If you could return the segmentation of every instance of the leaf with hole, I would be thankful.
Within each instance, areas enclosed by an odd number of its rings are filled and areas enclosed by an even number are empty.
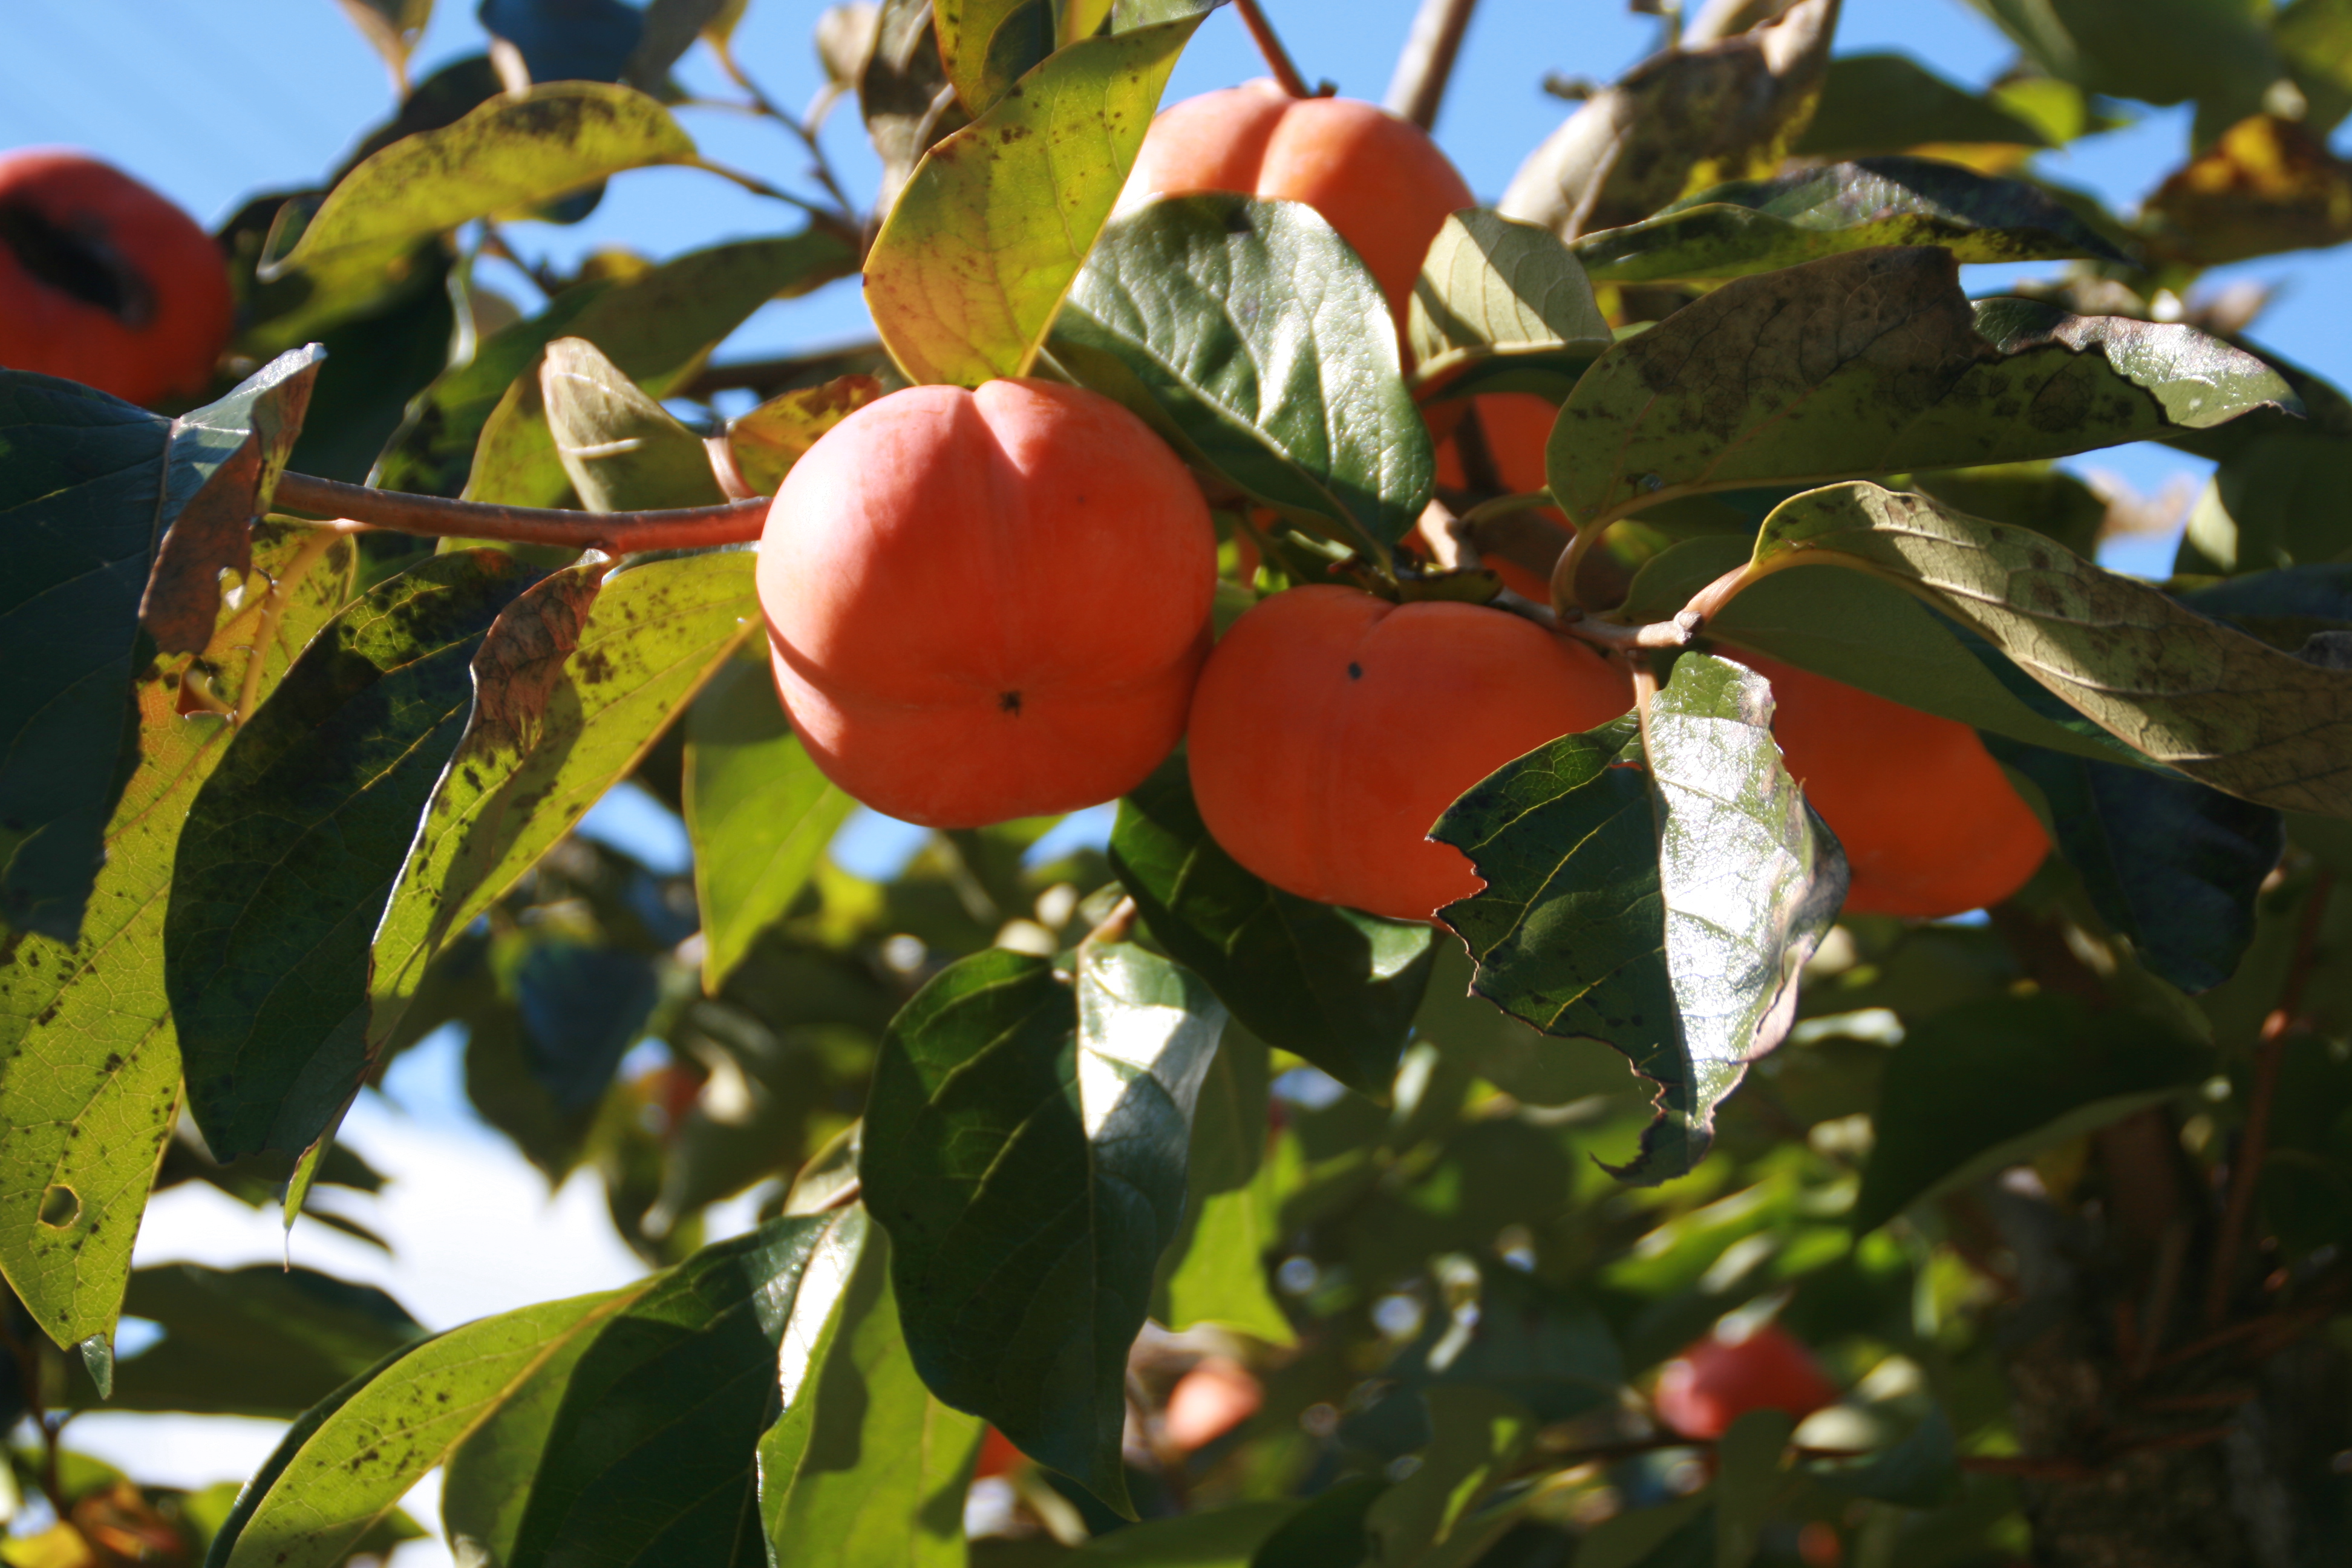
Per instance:
[[[1044,960],[997,949],[951,963],[907,1004],[886,1034],[869,1100],[859,1163],[867,1206],[890,1235],[892,1271],[908,1349],[926,1385],[950,1405],[985,1417],[1026,1453],[1074,1478],[1110,1506],[1131,1516],[1120,1453],[1128,1352],[1144,1320],[1153,1273],[1181,1217],[1194,1100],[1225,1019],[1223,1010],[1185,970],[1129,943],[1100,943],[1086,950],[1074,988]]]
[[[1620,1179],[1651,1184],[1691,1170],[1711,1143],[1714,1108],[1739,1084],[1748,1060],[1777,1044],[1793,1020],[1797,973],[1834,919],[1845,892],[1844,859],[1785,771],[1769,734],[1769,685],[1738,666],[1704,655],[1685,655],[1652,704],[1645,738],[1626,720],[1549,743],[1505,766],[1454,802],[1429,835],[1465,852],[1486,884],[1484,891],[1439,911],[1475,957],[1477,992],[1547,1034],[1599,1039],[1623,1052],[1658,1088],[1656,1118]]]

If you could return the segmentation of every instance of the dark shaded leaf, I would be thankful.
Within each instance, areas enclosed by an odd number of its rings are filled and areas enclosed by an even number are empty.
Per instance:
[[[1475,1510],[1512,1472],[1533,1443],[1538,1421],[1526,1408],[1494,1389],[1464,1384],[1434,1387],[1424,1393],[1433,1435],[1416,1469],[1371,1502],[1363,1519],[1374,1564],[1468,1563],[1501,1532],[1495,1521],[1479,1519]]]
[[[2121,263],[2126,259],[2115,246],[2043,189],[2023,181],[1982,175],[1960,165],[1916,157],[1884,155],[1715,187],[1677,202],[1647,221],[1585,235],[1573,249],[1595,280],[1622,283],[1727,278],[1763,272],[1877,246],[1937,246],[1962,262],[2006,262],[2084,257]]]
[[[2084,563],[2041,535],[1947,513],[1927,499],[1851,483],[1798,496],[1776,510],[1758,541],[1756,561],[1788,563],[1805,557],[1858,563],[1889,577],[1987,638],[2040,684],[2136,750],[2192,779],[2251,801],[2326,816],[2352,816],[2352,674],[2306,663],[2187,608],[2154,588]]]
[[[2143,204],[2139,221],[2152,252],[2166,260],[2193,268],[2206,268],[2282,252],[2335,246],[2352,237],[2352,163],[2335,156],[2322,138],[2297,122],[2262,113],[2232,124],[2213,146],[2169,176]]]
[[[1934,1508],[1948,1500],[1961,1481],[1957,1439],[1949,1418],[1940,1405],[1932,1406],[1913,1430],[1889,1447],[1856,1460],[1813,1461],[1807,1470],[1819,1484],[1832,1491],[1917,1509]]]
[[[1242,1025],[1268,1044],[1297,1054],[1364,1094],[1384,1099],[1430,976],[1431,931],[1420,923],[1393,921],[1305,900],[1274,888],[1238,865],[1214,841],[1202,824],[1181,758],[1164,766],[1121,801],[1109,848],[1111,861],[1155,939],[1206,982]]]
[[[992,377],[1027,374],[1065,295],[1109,216],[1176,58],[1200,20],[1190,16],[1117,34],[1079,39],[1044,59],[987,112],[935,144],[897,195],[865,260],[866,298],[880,337],[910,381],[974,385]]]
[[[1178,1332],[1200,1322],[1216,1322],[1273,1344],[1288,1344],[1297,1337],[1268,1288],[1267,1256],[1278,1243],[1280,1195],[1286,1173],[1268,1158],[1270,1062],[1267,1047],[1237,1025],[1228,1023],[1197,1099],[1188,1163],[1188,1191],[1181,1233],[1162,1257],[1152,1311],[1153,1320]]]
[[[569,80],[608,82],[618,80],[638,46],[646,27],[645,11],[618,0],[480,0],[476,13],[486,32],[514,46],[521,55],[533,82]]]
[[[2222,457],[2189,521],[2175,563],[2178,573],[2224,574],[2352,559],[2352,439],[2323,429],[2291,426],[2256,435]]]
[[[1877,1135],[1851,1219],[1857,1234],[1874,1229],[1915,1203],[2026,1157],[2035,1151],[2120,1118],[2210,1076],[2215,1068],[2211,1051],[2168,1033],[2149,1016],[2094,1009],[2070,996],[2043,992],[1960,1004],[1915,1025],[1887,1061],[1874,1120]]]
[[[778,700],[766,658],[731,659],[717,675],[688,713],[684,816],[695,848],[695,875],[706,944],[704,986],[714,994],[750,953],[759,934],[784,915],[856,803],[824,778],[794,734]]]
[[[1834,918],[1846,889],[1843,858],[1782,767],[1769,730],[1772,704],[1768,683],[1727,661],[1686,654],[1652,705],[1645,737],[1636,739],[1627,720],[1552,742],[1502,768],[1454,803],[1430,834],[1470,857],[1486,889],[1439,911],[1477,959],[1476,989],[1544,1033],[1603,1039],[1660,1086],[1659,1116],[1621,1178],[1652,1184],[1690,1170],[1707,1152],[1715,1106],[1737,1086],[1749,1059],[1776,1045],[1793,1019],[1796,973]]]
[[[2247,5],[2207,0],[1970,0],[2003,29],[2042,70],[2097,93],[2167,105],[2192,99],[2224,111],[2224,124],[2258,106],[2264,90],[2281,73],[2258,11]]]
[[[349,597],[358,554],[350,537],[267,522],[253,530],[251,571],[230,580],[236,607],[223,607],[213,644],[202,657],[156,659],[135,683],[141,757],[106,828],[106,854],[76,946],[25,932],[8,936],[0,979],[0,1270],[44,1328],[64,1346],[111,1331],[157,1157],[177,1119],[181,1062],[165,994],[163,929],[176,845],[190,805],[236,733],[229,720],[204,710],[183,714],[184,686],[249,710],[266,700],[308,640]],[[45,1199],[53,1186],[74,1194],[70,1223],[42,1223]]]
[[[1952,254],[1936,247],[1895,247],[1850,253],[1730,282],[1601,356],[1565,404],[1547,453],[1554,496],[1577,519],[1610,518],[1703,490],[2057,457],[2099,446],[2210,427],[2254,409],[2298,406],[2283,379],[2260,360],[2188,326],[2074,315],[2032,300],[1997,300],[1972,306],[1960,290]]]
[[[1142,1323],[1154,1269],[1181,1215],[1191,1118],[1224,1013],[1187,972],[1129,944],[1101,944],[1083,954],[1075,994],[1045,961],[998,949],[951,964],[907,1004],[886,1035],[871,1092],[859,1164],[868,1205],[891,1236],[893,1274],[908,1348],[927,1386],[950,1404],[985,1417],[1027,1453],[1076,1479],[1113,1508],[1129,1509],[1120,1450],[1128,1349]]]
[[[1840,56],[1830,60],[1819,107],[1805,132],[1790,150],[1798,156],[1833,159],[1900,152],[1928,143],[1966,144],[2007,143],[2039,149],[2054,144],[2042,130],[1990,99],[1969,92],[1931,71],[1908,56],[1890,53]]]
[[[1537,224],[1568,238],[1637,222],[1700,184],[1716,184],[1726,173],[1748,178],[1770,173],[1811,118],[1823,82],[1837,10],[1835,0],[1800,0],[1779,17],[1755,29],[1695,47],[1661,50],[1587,101],[1524,161],[1497,206],[1505,216]]]
[[[871,47],[857,79],[862,110],[871,142],[883,167],[874,210],[888,211],[929,145],[970,123],[941,64],[931,0],[882,0],[874,26]]]
[[[2256,894],[2284,847],[2284,828],[2279,812],[2182,779],[1989,738],[1993,755],[2032,780],[2048,802],[2058,848],[2079,873],[2102,919],[2131,942],[2142,964],[2186,992],[2196,993],[2221,984],[2235,971],[2254,934]]]
[[[181,1043],[192,1108],[214,1152],[227,1158],[268,1148],[304,1151],[334,1124],[366,1067],[369,946],[443,765],[457,745],[472,703],[471,657],[498,615],[530,582],[525,571],[501,552],[471,552],[432,558],[362,598],[314,639],[274,696],[239,732],[194,803],[177,850],[164,936],[165,982]]]

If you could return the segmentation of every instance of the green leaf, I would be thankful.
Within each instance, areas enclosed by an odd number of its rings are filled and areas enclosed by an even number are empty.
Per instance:
[[[1151,933],[1177,960],[1200,975],[1243,1026],[1269,1045],[1297,1054],[1366,1095],[1385,1099],[1433,962],[1430,929],[1416,922],[1398,922],[1308,900],[1274,888],[1238,865],[1210,837],[1199,816],[1181,759],[1165,765],[1121,801],[1109,847],[1111,862]]]
[[[253,529],[251,570],[229,579],[236,607],[223,606],[212,646],[197,661],[182,657],[155,660],[135,683],[141,757],[106,827],[105,856],[76,945],[28,933],[10,933],[0,970],[0,1269],[26,1306],[62,1346],[111,1331],[157,1157],[177,1118],[181,1062],[163,986],[163,921],[175,850],[189,805],[236,733],[228,721],[202,710],[181,713],[184,684],[251,710],[269,695],[304,645],[349,596],[358,555],[350,536],[268,522]],[[41,1218],[52,1187],[72,1194],[72,1217],[59,1224],[60,1204]]]
[[[1961,165],[1891,154],[1717,186],[1684,199],[1642,223],[1586,235],[1573,251],[1598,281],[1625,283],[1740,277],[1879,246],[1937,246],[1962,262],[2009,262],[2086,257],[2122,264],[2126,259],[2113,244],[2041,187],[2023,181],[1982,175]]]
[[[756,494],[774,495],[793,465],[830,429],[851,413],[883,395],[882,384],[874,376],[852,374],[813,386],[786,391],[729,422],[727,432],[728,448],[745,484]]]
[[[1447,216],[1416,280],[1408,316],[1416,381],[1429,384],[1476,363],[1541,355],[1594,357],[1612,344],[1613,335],[1577,257],[1549,231],[1481,208]]]
[[[1577,385],[1554,429],[1547,458],[1554,495],[1578,519],[1613,518],[1679,496],[1714,489],[2055,457],[2102,446],[2207,428],[2256,408],[2297,405],[2283,379],[2260,360],[2187,326],[2075,316],[2034,301],[1999,299],[1973,308],[1960,290],[1952,254],[1932,247],[1861,250],[1730,282],[1604,354]]]
[[[1570,1420],[1619,1403],[1627,1380],[1623,1359],[1609,1324],[1595,1310],[1490,1257],[1479,1261],[1480,1289],[1474,1324],[1441,1318],[1430,1324],[1414,1348],[1409,1382],[1424,1389],[1448,1385],[1475,1386],[1510,1398],[1542,1424]]]
[[[2345,0],[2294,0],[2276,14],[2271,25],[2272,40],[2287,71],[2306,100],[2305,126],[2316,135],[2326,136],[2352,110],[2352,4]]]
[[[2202,784],[2261,804],[2337,817],[2352,815],[2352,673],[2305,661],[2193,612],[2152,587],[2085,563],[2039,535],[1948,513],[1927,499],[1852,483],[1808,492],[1776,510],[1758,541],[1755,561],[1765,571],[1810,558],[1863,566],[1894,581],[1990,640],[2035,680],[2138,752]]]
[[[626,377],[587,340],[567,337],[550,342],[540,365],[541,393],[557,457],[583,508],[593,512],[630,511],[713,505],[725,501],[704,442]]]
[[[2235,972],[2254,935],[2256,895],[2284,848],[2284,830],[2279,812],[2182,779],[2014,744],[1994,736],[1988,741],[1995,757],[2032,780],[2048,802],[2053,830],[2062,855],[2079,871],[2098,914],[2119,934],[2128,938],[2142,965],[2189,994],[2218,987]]]
[[[793,732],[780,705],[761,640],[760,659],[736,658],[722,668],[689,712],[684,777],[685,818],[693,847],[696,886],[706,946],[703,972],[706,990],[715,994],[768,928],[782,918],[806,883],[856,803],[824,778]]]
[[[1857,1459],[1816,1460],[1806,1467],[1808,1475],[1828,1490],[1917,1509],[1936,1508],[1950,1500],[1962,1482],[1956,1434],[1941,1405],[1935,1405],[1910,1432],[1890,1447]]]
[[[1810,121],[1820,96],[1838,9],[1835,0],[1798,0],[1773,24],[1696,49],[1662,49],[1588,100],[1524,160],[1497,206],[1506,216],[1539,225],[1567,238],[1639,221],[1695,189],[1771,172]]]
[[[373,934],[368,1042],[372,1054],[390,1037],[432,957],[516,881],[614,784],[630,773],[664,729],[751,632],[758,615],[751,554],[730,552],[646,562],[605,574],[603,564],[571,567],[539,583],[505,610],[472,658],[473,702],[464,733],[415,822],[414,837]]]
[[[1922,472],[1914,476],[1911,487],[1930,496],[1952,510],[1990,521],[2031,529],[2058,542],[2077,555],[2093,559],[2107,510],[2106,501],[2084,480],[2045,461]]]
[[[1047,0],[936,0],[934,20],[943,66],[966,110],[977,116],[994,105],[1019,78],[1051,54],[1055,45],[1055,6]]]
[[[291,247],[258,268],[264,280],[378,252],[404,250],[410,243],[487,216],[521,216],[548,201],[630,168],[693,160],[696,146],[658,102],[630,89],[600,82],[568,80],[540,83],[521,96],[499,95],[450,125],[401,139],[367,158],[335,184]]]
[[[0,650],[19,673],[0,700],[0,920],[16,930],[73,944],[101,862],[107,824],[136,759],[139,722],[133,683],[153,650],[201,651],[216,624],[219,573],[246,565],[247,521],[261,509],[299,426],[319,357],[314,351],[288,355],[266,367],[218,403],[168,420],[73,383],[25,372],[0,372],[0,507],[12,563],[0,600]]]
[[[1630,1095],[1640,1086],[1624,1058],[1589,1041],[1559,1039],[1537,1030],[1475,993],[1472,982],[1474,964],[1459,942],[1433,942],[1435,960],[1425,997],[1413,1021],[1414,1039],[1427,1041],[1498,1089],[1528,1105],[1559,1106],[1596,1095]]]
[[[296,1422],[259,1472],[249,1481],[211,1543],[205,1568],[335,1568],[415,1484],[527,1384],[541,1366],[596,1332],[615,1313],[651,1287],[647,1285],[527,1308],[480,1321],[394,1353],[370,1375],[346,1384]]]
[[[1350,247],[1308,206],[1214,193],[1160,199],[1110,226],[1055,322],[1050,353],[1070,374],[1142,416],[1189,457],[1294,522],[1380,557],[1413,525],[1430,492],[1434,466],[1426,428],[1402,380],[1395,343],[1362,325],[1386,310],[1376,284]]]
[[[1251,1568],[1285,1526],[1303,1511],[1301,1504],[1286,1500],[1237,1502],[1115,1531],[1090,1540],[1067,1558],[1073,1568]]]
[[[632,282],[610,289],[570,320],[566,334],[592,342],[619,372],[656,400],[669,395],[698,368],[710,350],[770,299],[793,297],[856,269],[856,257],[835,236],[806,229],[792,236],[723,245],[678,258]],[[467,499],[520,506],[562,506],[573,498],[550,429],[539,378],[530,374],[515,378],[481,425],[464,492]],[[463,435],[454,424],[443,439],[452,444]]]
[[[337,1121],[365,1070],[369,946],[443,765],[458,742],[473,697],[470,661],[495,617],[530,582],[524,569],[499,552],[469,552],[429,559],[359,600],[316,637],[268,702],[241,729],[193,804],[178,846],[164,929],[164,978],[184,1058],[191,1107],[215,1154],[228,1159],[264,1149],[305,1150]]]
[[[1760,1531],[1789,1481],[1785,1462],[1795,1419],[1782,1410],[1767,1407],[1742,1412],[1718,1440],[1715,1453],[1717,1467],[1714,1485],[1717,1568],[1744,1568],[1755,1559]]]
[[[1190,1125],[1198,1089],[1223,1023],[1223,1010],[1186,971],[1130,944],[1091,946],[1081,958],[1075,996],[1046,961],[997,949],[952,963],[908,1003],[885,1037],[870,1096],[859,1164],[867,1205],[891,1236],[893,1277],[908,1347],[926,1384],[949,1404],[985,1417],[1028,1454],[1070,1475],[1130,1518],[1120,1451],[1127,1352],[1144,1319],[1154,1268],[1181,1217]]]
[[[2174,567],[2179,573],[2224,574],[2352,559],[2352,440],[2320,429],[2291,427],[2260,434],[2221,458],[2191,515]]]
[[[1373,1565],[1418,1563],[1440,1547],[1472,1548],[1465,1561],[1500,1532],[1490,1524],[1482,1531],[1475,1510],[1507,1477],[1532,1444],[1538,1422],[1522,1405],[1490,1389],[1465,1385],[1433,1388],[1424,1393],[1433,1435],[1417,1470],[1372,1501],[1363,1520]],[[1468,1539],[1455,1542],[1457,1531]]]
[[[1886,1060],[1874,1121],[1877,1134],[1851,1219],[1857,1235],[1873,1230],[1911,1205],[2024,1158],[2034,1151],[2112,1121],[2203,1079],[2214,1071],[2213,1053],[2169,1032],[2148,1016],[2093,1009],[2074,997],[2046,992],[1962,1003],[1915,1024]]]
[[[373,1287],[357,1285],[310,1269],[258,1265],[227,1271],[185,1262],[132,1272],[122,1310],[162,1325],[163,1340],[117,1363],[109,1409],[291,1418],[427,1333],[394,1299]],[[89,1389],[76,1389],[75,1404],[87,1405]]]
[[[1619,1514],[1587,1531],[1579,1549],[1575,1568],[1712,1568],[1716,1539],[1712,1494],[1703,1492]]]
[[[1842,56],[1830,60],[1821,102],[1807,130],[1791,150],[1799,156],[1829,159],[1899,152],[1926,144],[2009,144],[2040,149],[2055,145],[2042,129],[2003,107],[1997,100],[1969,92],[1931,71],[1906,55],[1887,53]]]
[[[1269,1124],[1269,1054],[1265,1044],[1229,1023],[1196,1100],[1188,1164],[1188,1190],[1181,1232],[1161,1259],[1161,1279],[1151,1315],[1170,1330],[1180,1332],[1199,1322],[1216,1322],[1273,1344],[1291,1344],[1296,1335],[1268,1289],[1266,1256],[1280,1241],[1279,1209],[1287,1173],[1265,1155]]]
[[[2231,0],[1972,0],[2046,72],[2095,92],[2163,105],[2193,99],[2222,109],[2224,124],[2260,106],[2264,89],[2282,74],[2263,23],[2269,9]]]
[[[890,1281],[887,1241],[877,1229],[866,1234],[862,1210],[855,1210],[863,1247],[838,1260],[828,1299],[817,1301],[819,1275],[813,1264],[783,1341],[783,1412],[759,1444],[760,1506],[772,1559],[795,1568],[853,1568],[885,1563],[908,1568],[963,1568],[962,1510],[985,1424],[943,1404],[925,1388],[908,1355]]]
[[[992,377],[1026,375],[1057,310],[1112,210],[1176,58],[1200,21],[1194,16],[1072,43],[1039,64],[985,114],[933,146],[897,195],[864,263],[866,300],[883,342],[912,382],[975,385]]]
[[[1843,858],[1784,769],[1769,734],[1769,685],[1739,667],[1703,655],[1685,655],[1652,705],[1645,735],[1637,741],[1624,721],[1548,744],[1499,770],[1449,807],[1430,836],[1463,850],[1486,882],[1485,891],[1439,911],[1477,959],[1476,989],[1545,1033],[1601,1039],[1627,1054],[1639,1072],[1660,1084],[1659,1114],[1621,1179],[1652,1184],[1689,1171],[1707,1152],[1715,1106],[1738,1084],[1748,1061],[1777,1043],[1793,1019],[1796,973],[1833,920],[1846,889]]]

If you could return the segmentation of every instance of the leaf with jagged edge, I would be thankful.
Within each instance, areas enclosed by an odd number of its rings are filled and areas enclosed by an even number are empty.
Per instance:
[[[1419,385],[1435,384],[1475,363],[1537,357],[1591,360],[1613,344],[1613,334],[1577,256],[1550,231],[1482,208],[1449,215],[1422,266],[1410,303],[1408,331]]]
[[[503,892],[638,763],[665,728],[751,634],[759,617],[750,553],[725,552],[646,562],[610,572],[601,564],[568,568],[541,582],[505,609],[472,657],[473,701],[464,731],[420,812],[415,835],[373,938],[367,1035],[371,1055],[390,1037],[432,957]]]
[[[532,579],[511,557],[490,550],[435,556],[363,595],[315,637],[261,710],[241,728],[194,800],[176,849],[164,930],[164,984],[177,1027],[191,1108],[215,1156],[227,1160],[266,1149],[309,1151],[337,1121],[365,1073],[369,946],[446,758],[457,747],[472,704],[471,659],[497,616]]]
[[[1679,496],[1744,486],[1794,484],[2063,456],[2098,447],[2206,430],[2254,409],[2301,407],[2285,381],[2262,360],[2186,325],[2074,315],[2030,300],[1968,300],[1951,253],[1935,247],[1857,251],[1730,282],[1603,354],[1574,388],[1552,432],[1546,460],[1555,499],[1578,520],[1612,519]]]
[[[2330,816],[2352,816],[2352,672],[2296,658],[2187,607],[2156,588],[2085,563],[2039,533],[1950,513],[1929,499],[1857,482],[1811,490],[1776,508],[1758,538],[1751,572],[1814,562],[1857,566],[1887,578],[1989,640],[2027,675],[2128,746],[2200,783],[2261,804]]]
[[[1045,960],[1000,949],[964,958],[936,975],[901,1011],[886,1033],[869,1100],[859,1162],[866,1205],[890,1235],[892,1272],[908,1350],[926,1384],[950,1405],[985,1417],[1027,1454],[1071,1476],[1119,1512],[1133,1517],[1120,1457],[1128,1352],[1145,1319],[1152,1275],[1181,1217],[1194,1100],[1224,1021],[1224,1010],[1189,972],[1133,944],[1102,942],[1081,953],[1075,988]]]
[[[79,942],[71,947],[29,932],[10,935],[0,969],[0,1271],[43,1327],[64,1347],[112,1331],[157,1156],[177,1117],[181,1060],[163,984],[163,928],[176,842],[190,804],[224,753],[235,730],[209,703],[255,710],[270,695],[302,647],[349,596],[358,562],[351,536],[279,522],[255,527],[251,569],[232,580],[211,647],[200,657],[157,659],[136,684],[142,757],[107,826],[106,853]],[[74,1194],[71,1218],[43,1223],[44,1196],[53,1185]],[[195,683],[207,697],[184,715],[183,683]]]
[[[725,500],[704,442],[632,381],[587,340],[565,336],[548,344],[539,368],[541,398],[558,459],[585,510],[602,513],[717,505]]]
[[[1429,837],[1464,851],[1486,884],[1482,891],[1438,911],[1472,950],[1478,992],[1546,1034],[1601,1039],[1627,1055],[1639,1073],[1658,1084],[1658,1118],[1643,1134],[1641,1153],[1614,1174],[1649,1184],[1688,1172],[1709,1148],[1715,1107],[1738,1086],[1750,1059],[1777,1044],[1793,1020],[1797,973],[1834,919],[1846,889],[1844,858],[1787,773],[1771,739],[1769,684],[1739,666],[1705,655],[1684,655],[1637,736],[1630,718],[1541,746],[1483,780],[1441,816]]]
[[[1201,18],[1189,17],[1072,43],[1039,63],[983,115],[932,147],[898,193],[866,259],[866,299],[882,340],[912,382],[975,385],[992,377],[1027,374],[1057,310],[1118,200],[1171,70]]]

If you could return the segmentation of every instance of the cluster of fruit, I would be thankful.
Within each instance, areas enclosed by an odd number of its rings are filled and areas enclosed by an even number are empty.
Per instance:
[[[1091,805],[1136,785],[1183,739],[1202,818],[1234,859],[1277,888],[1395,919],[1423,920],[1480,886],[1464,856],[1423,836],[1457,795],[1515,756],[1629,710],[1629,680],[1601,653],[1505,610],[1447,601],[1393,603],[1349,586],[1305,584],[1269,595],[1211,645],[1217,543],[1207,504],[1173,454],[1139,419],[1106,397],[1064,384],[1027,380],[904,390],[851,415],[800,460],[777,495],[761,546],[759,580],[780,690],[803,740],[825,773],[857,799],[902,820],[962,827]],[[1727,650],[1771,679],[1779,700],[1776,734],[1790,769],[1843,844],[1853,868],[1849,910],[1918,917],[1955,915],[2015,892],[2046,852],[2043,830],[1969,728],[1741,651]],[[1424,132],[1370,104],[1333,98],[1294,99],[1266,81],[1200,96],[1161,114],[1146,137],[1122,205],[1190,191],[1227,191],[1310,204],[1358,250],[1401,323],[1423,258],[1447,216],[1475,199]],[[1521,491],[1541,489],[1551,407],[1530,396],[1476,399],[1497,473]],[[1440,478],[1460,483],[1462,460],[1450,439],[1440,448]],[[1522,572],[1512,585],[1540,600],[1548,590]]]

